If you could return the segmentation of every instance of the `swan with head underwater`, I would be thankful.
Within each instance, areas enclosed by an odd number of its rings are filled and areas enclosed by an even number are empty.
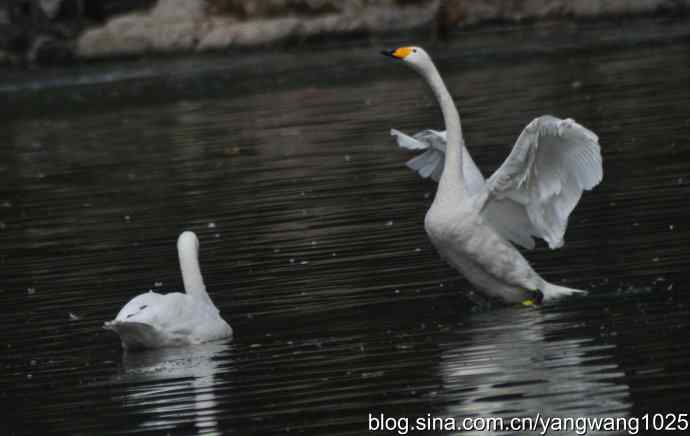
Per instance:
[[[118,333],[124,349],[149,348],[156,348],[197,344],[232,337],[233,331],[229,324],[220,316],[219,311],[213,303],[206,290],[198,261],[199,241],[192,231],[184,231],[178,238],[177,245],[179,261],[184,285],[185,293],[176,292],[161,294],[150,291],[136,296],[123,307],[114,320],[105,323],[104,328]]]
[[[569,216],[585,190],[593,189],[603,178],[602,160],[597,135],[569,118],[564,120],[548,115],[536,118],[523,130],[506,160],[486,181],[466,149],[457,108],[430,56],[420,47],[402,47],[382,53],[408,65],[426,80],[441,107],[446,131],[425,130],[411,137],[393,129],[391,133],[402,148],[427,151],[406,163],[423,177],[432,177],[439,182],[435,198],[425,217],[425,229],[433,245],[445,260],[464,275],[484,295],[510,303],[537,304],[560,297],[586,292],[549,283],[535,272],[513,243],[529,249],[534,247],[534,236],[544,239],[552,249],[561,247]]]

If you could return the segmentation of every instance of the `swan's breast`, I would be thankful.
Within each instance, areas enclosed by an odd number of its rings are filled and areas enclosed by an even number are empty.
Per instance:
[[[436,208],[432,206],[425,218],[425,228],[432,243],[447,262],[459,269],[466,275],[473,276],[467,269],[467,264],[475,265],[495,279],[504,282],[516,284],[531,289],[536,285],[538,277],[521,254],[509,242],[505,240],[489,225],[481,214],[475,208]]]
[[[460,206],[456,207],[435,207],[432,205],[425,217],[425,229],[431,240],[434,245],[452,244],[454,245],[466,243],[473,236],[473,231],[478,225],[482,225],[481,220],[481,216],[472,209]]]

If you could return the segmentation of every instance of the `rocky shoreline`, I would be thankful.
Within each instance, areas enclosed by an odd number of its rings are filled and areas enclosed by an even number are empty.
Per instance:
[[[8,0],[0,6],[0,64],[19,64],[26,65],[68,63],[77,60],[148,54],[218,50],[235,47],[256,47],[278,43],[289,44],[311,39],[325,39],[333,37],[389,35],[417,29],[440,34],[465,26],[491,22],[518,22],[528,20],[630,16],[649,14],[680,15],[690,10],[690,0],[535,0],[520,2],[505,0],[166,0]]]

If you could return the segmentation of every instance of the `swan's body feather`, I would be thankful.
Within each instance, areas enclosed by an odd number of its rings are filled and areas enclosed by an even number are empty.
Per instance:
[[[233,334],[230,326],[220,317],[219,312],[215,307],[199,301],[186,294],[178,292],[163,294],[148,292],[137,296],[128,302],[120,311],[113,321],[106,323],[106,328],[116,331],[120,336],[127,348],[152,348],[196,344],[224,338]]]
[[[489,225],[474,204],[469,202],[452,208],[438,207],[430,209],[425,218],[425,228],[432,243],[444,259],[458,270],[485,295],[512,303],[518,303],[530,297],[528,292],[542,290],[544,282],[514,247]]]
[[[425,229],[432,243],[444,259],[458,270],[484,294],[510,302],[532,301],[537,292],[547,300],[584,291],[553,285],[539,276],[511,242],[527,248],[534,248],[534,236],[542,238],[553,248],[561,247],[569,216],[585,190],[591,189],[601,181],[603,175],[600,149],[596,135],[571,119],[563,120],[550,116],[538,117],[525,128],[505,162],[489,179],[485,180],[466,148],[456,107],[435,66],[425,51],[417,47],[406,47],[383,53],[403,60],[426,79],[442,109],[447,132],[426,130],[410,136],[393,129],[391,133],[402,148],[424,151],[407,162],[407,166],[423,177],[430,177],[440,183],[435,198],[425,218]]]
[[[175,292],[163,294],[150,291],[136,296],[123,307],[114,320],[105,323],[104,328],[119,333],[124,349],[145,348],[155,348],[196,344],[231,337],[233,332],[228,323],[224,320],[206,292],[198,264],[198,241],[192,232],[184,232],[178,240],[178,251],[186,293]]]

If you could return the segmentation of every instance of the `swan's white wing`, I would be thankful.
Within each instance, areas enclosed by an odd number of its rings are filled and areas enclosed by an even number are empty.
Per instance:
[[[400,147],[410,150],[426,150],[409,160],[406,165],[425,179],[430,176],[436,182],[441,178],[445,161],[446,139],[446,132],[440,132],[432,130],[420,131],[412,137],[392,128],[391,135],[395,137]],[[534,248],[535,243],[532,237],[537,232],[533,229],[525,208],[509,199],[501,200],[495,199],[484,207],[483,214],[491,226],[504,238],[529,249]],[[464,146],[463,148],[463,175],[468,193],[472,195],[479,193],[485,185],[485,179]]]
[[[430,147],[445,153],[446,149],[447,137],[445,131],[436,131],[431,129],[427,129],[416,133],[413,137],[417,141],[428,144]]]
[[[420,132],[413,137],[411,137],[395,129],[391,129],[391,136],[395,137],[398,144],[401,148],[417,151],[422,150],[427,150],[411,159],[406,164],[406,166],[417,173],[424,178],[431,177],[433,180],[438,181],[444,164],[445,156],[445,133],[443,133],[443,142],[440,141],[441,135],[437,132],[431,130]],[[424,133],[424,137],[419,136]]]
[[[401,148],[412,150],[425,150],[424,152],[407,161],[406,165],[414,171],[424,178],[431,178],[436,181],[440,179],[443,169],[445,161],[446,139],[446,131],[441,132],[433,130],[424,130],[417,133],[411,137],[395,129],[391,129],[391,136],[395,137],[398,144]],[[478,193],[485,184],[485,179],[464,146],[463,148],[463,174],[467,191],[471,195]]]
[[[527,249],[532,249],[536,246],[533,236],[537,236],[537,232],[534,228],[530,220],[524,207],[520,204],[508,199],[493,199],[485,205],[482,213],[491,227],[504,238]]]
[[[429,148],[433,145],[427,141],[422,141],[410,136],[403,133],[395,129],[391,129],[390,132],[391,136],[395,137],[398,144],[401,148],[412,150],[424,150]]]
[[[503,222],[497,226],[520,222],[523,211],[507,204],[514,202],[524,210],[531,226],[521,229],[522,237],[537,236],[544,239],[551,249],[561,247],[569,216],[581,197],[583,190],[590,190],[602,180],[603,174],[601,153],[597,135],[570,119],[563,120],[550,116],[542,116],[534,120],[524,129],[507,159],[487,182],[489,197],[486,209],[499,209]],[[512,215],[508,208],[513,209]]]

